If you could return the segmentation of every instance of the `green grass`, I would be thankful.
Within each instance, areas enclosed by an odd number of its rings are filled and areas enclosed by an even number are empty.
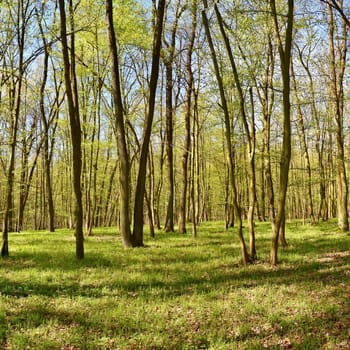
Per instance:
[[[223,223],[209,223],[200,225],[196,240],[187,235],[158,233],[154,240],[146,238],[146,248],[122,249],[120,238],[112,228],[96,229],[94,235],[85,240],[86,259],[78,262],[74,256],[75,243],[72,231],[60,230],[53,234],[46,232],[26,232],[10,235],[10,258],[1,260],[0,269],[0,349],[215,349],[350,349],[350,236],[336,231],[336,222],[324,223],[314,227],[294,222],[288,224],[286,234],[290,246],[279,253],[280,265],[274,269],[268,262],[271,232],[269,223],[257,223],[257,246],[259,258],[256,264],[244,268],[240,264],[240,253],[234,232],[222,232]]]

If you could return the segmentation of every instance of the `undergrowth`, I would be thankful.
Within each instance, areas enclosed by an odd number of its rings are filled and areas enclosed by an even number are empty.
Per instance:
[[[238,240],[233,230],[224,232],[222,223],[205,223],[198,227],[198,237],[158,232],[155,239],[145,238],[145,248],[123,249],[115,228],[96,228],[93,235],[85,239],[86,259],[78,262],[74,256],[75,243],[72,230],[58,230],[54,233],[40,232],[10,233],[10,257],[0,262],[0,349],[237,349],[350,349],[350,250],[349,235],[337,232],[335,222],[322,223],[318,226],[303,225],[298,222],[288,223],[286,234],[289,246],[279,251],[280,264],[272,268],[268,262],[271,233],[270,224],[258,222],[256,228],[258,259],[254,265],[241,267]]]

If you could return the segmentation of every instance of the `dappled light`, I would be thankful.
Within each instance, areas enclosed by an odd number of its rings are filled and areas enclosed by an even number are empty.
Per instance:
[[[194,239],[181,235],[157,232],[156,239],[146,239],[146,249],[123,249],[120,237],[114,234],[111,228],[101,228],[85,241],[87,256],[77,264],[72,253],[74,246],[73,231],[58,231],[54,237],[48,232],[25,232],[21,235],[12,234],[14,257],[8,259],[1,265],[0,290],[0,324],[3,344],[18,349],[22,343],[38,349],[89,348],[109,349],[114,348],[132,349],[137,348],[251,348],[279,347],[284,348],[330,348],[345,349],[348,345],[350,320],[349,316],[350,248],[348,235],[339,233],[332,237],[321,231],[331,231],[337,227],[335,222],[322,224],[319,228],[301,224],[296,231],[294,222],[287,223],[289,247],[281,251],[281,263],[277,268],[270,265],[268,259],[269,253],[270,233],[266,224],[256,225],[257,239],[261,254],[253,265],[245,268],[240,265],[239,245],[232,243],[232,233],[224,233],[221,222],[198,226],[198,237]]]

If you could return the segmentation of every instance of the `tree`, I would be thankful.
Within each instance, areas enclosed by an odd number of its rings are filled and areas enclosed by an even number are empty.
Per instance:
[[[72,0],[69,1],[70,35],[70,48],[68,45],[67,23],[66,19],[65,0],[59,0],[60,16],[61,21],[60,26],[64,72],[66,95],[68,105],[72,150],[73,182],[75,201],[74,215],[75,219],[76,256],[79,259],[84,259],[83,215],[82,190],[81,187],[82,158],[81,143],[81,131],[78,94],[76,79],[75,63],[74,20],[73,4]]]
[[[248,170],[249,178],[249,200],[248,223],[250,238],[250,257],[253,261],[257,257],[256,252],[254,222],[254,216],[256,196],[255,158],[255,151],[256,147],[255,132],[254,102],[252,89],[249,90],[251,109],[251,116],[250,121],[247,114],[245,98],[236,63],[232,51],[230,42],[225,30],[225,24],[218,7],[216,3],[214,7],[216,15],[228,55],[233,73],[235,85],[238,93],[240,115],[241,117],[247,139]]]
[[[344,89],[344,76],[346,64],[348,28],[347,29],[346,19],[342,15],[339,25],[336,20],[332,4],[327,4],[328,24],[329,58],[329,71],[330,73],[329,88],[332,100],[331,107],[335,128],[336,158],[335,157],[336,167],[337,201],[338,226],[341,231],[345,232],[349,230],[348,213],[348,187],[345,163],[344,140]],[[335,3],[337,4],[342,13],[343,7],[343,0]]]
[[[143,246],[143,213],[147,164],[149,148],[155,105],[159,68],[161,44],[163,25],[165,6],[165,0],[159,0],[156,15],[156,23],[154,29],[154,33],[152,53],[152,63],[149,87],[148,111],[145,120],[142,139],[137,180],[134,205],[134,224],[133,228],[134,244],[136,246]]]
[[[55,71],[54,72],[55,96],[52,105],[47,116],[47,109],[45,98],[45,88],[46,90],[49,71],[50,49],[52,44],[48,42],[45,34],[43,25],[45,13],[46,12],[45,3],[42,3],[40,11],[36,8],[36,16],[44,51],[42,78],[40,86],[39,97],[40,113],[39,113],[43,128],[43,152],[44,164],[45,180],[49,218],[49,232],[55,232],[55,213],[52,185],[51,166],[52,146],[50,151],[50,144],[54,142],[54,135],[57,128],[57,120],[59,108],[65,99],[60,97],[60,87],[61,83],[57,83],[57,79]],[[50,136],[50,129],[52,129],[52,133]]]
[[[173,116],[175,108],[173,105],[173,68],[176,51],[176,36],[178,28],[178,22],[186,6],[181,7],[180,0],[178,0],[176,6],[173,23],[170,32],[170,38],[166,38],[166,32],[164,29],[163,41],[165,46],[162,51],[163,60],[166,72],[166,128],[165,132],[166,138],[165,137],[167,161],[168,181],[169,190],[168,195],[168,200],[166,218],[164,228],[165,232],[174,232],[174,158],[173,149],[174,145]]]
[[[246,265],[250,260],[243,235],[243,226],[241,213],[241,209],[238,203],[237,192],[234,174],[234,159],[232,142],[231,119],[225,94],[224,86],[214,46],[213,41],[209,27],[209,22],[206,13],[208,6],[206,0],[203,0],[204,8],[202,12],[202,18],[210,51],[211,57],[213,62],[215,75],[217,80],[220,96],[221,103],[224,115],[225,127],[225,135],[230,173],[230,182],[233,195],[233,202],[235,217],[238,223],[238,235],[240,243],[243,264]]]
[[[194,45],[196,36],[197,20],[197,9],[198,5],[197,0],[193,0],[191,3],[191,28],[190,37],[187,45],[186,64],[187,79],[186,80],[185,113],[185,128],[184,145],[182,157],[182,188],[180,200],[180,205],[178,223],[178,229],[179,233],[186,233],[186,205],[187,199],[188,177],[188,161],[191,148],[191,125],[192,103],[194,81],[194,77],[192,67],[192,58]]]
[[[8,238],[8,232],[14,229],[12,220],[13,214],[13,192],[16,152],[18,131],[22,97],[22,89],[25,71],[26,67],[24,59],[26,32],[28,21],[32,14],[29,1],[20,0],[13,8],[9,7],[10,17],[14,20],[15,32],[16,44],[18,48],[18,64],[16,68],[14,66],[14,62],[10,62],[10,67],[12,64],[12,76],[7,79],[12,79],[12,86],[8,91],[9,95],[8,98],[10,102],[10,131],[9,146],[10,152],[6,177],[6,198],[3,222],[3,241],[1,253],[2,257],[6,257],[9,256]]]
[[[120,230],[125,247],[131,247],[135,244],[131,235],[129,211],[130,193],[130,164],[126,138],[124,116],[119,73],[119,65],[117,48],[116,44],[117,42],[114,28],[113,17],[113,4],[112,0],[106,0],[106,14],[110,48],[112,55],[112,93],[115,111],[115,118],[117,137],[117,142],[120,165],[120,191],[121,195],[120,200],[121,207],[120,212]]]
[[[310,218],[311,224],[315,223],[314,211],[312,191],[312,180],[311,165],[308,146],[307,143],[305,130],[304,115],[302,110],[300,97],[298,92],[298,88],[296,80],[295,72],[293,67],[293,63],[291,63],[291,71],[293,86],[294,93],[296,102],[298,131],[301,145],[301,150],[305,160],[306,165],[307,177],[307,189],[308,205],[309,209],[307,214]]]
[[[283,133],[282,148],[280,160],[280,167],[278,199],[278,210],[275,223],[272,223],[273,227],[273,235],[270,256],[271,265],[277,265],[278,261],[278,252],[279,236],[281,228],[285,223],[285,207],[288,184],[289,167],[291,156],[291,116],[290,93],[290,72],[291,54],[293,31],[294,9],[294,0],[287,0],[288,8],[286,18],[286,30],[284,44],[281,35],[280,26],[277,13],[275,0],[270,0],[270,5],[274,27],[276,41],[279,53],[282,79],[283,94],[282,98],[283,106]]]
[[[318,42],[305,46],[301,48],[296,44],[296,48],[300,62],[307,75],[309,91],[311,95],[310,107],[312,119],[315,124],[315,148],[317,155],[319,174],[319,189],[320,201],[319,208],[316,215],[318,221],[321,219],[326,221],[328,214],[326,192],[326,178],[324,161],[325,137],[325,123],[321,123],[321,113],[320,108],[317,107],[315,79],[311,67],[312,62],[311,59],[312,48],[317,46]],[[314,42],[314,34],[310,33],[311,39]],[[310,198],[310,188],[307,192]],[[311,181],[310,182],[309,186],[312,186]],[[299,112],[298,111],[300,117],[300,110]]]
[[[162,33],[165,5],[165,0],[160,0],[158,4],[156,19],[156,23],[154,27],[154,33],[152,55],[152,65],[150,79],[150,85],[148,105],[148,112],[145,120],[140,154],[134,205],[134,223],[133,232],[131,233],[130,229],[129,206],[130,190],[129,186],[130,182],[130,164],[126,141],[125,123],[123,113],[123,105],[121,91],[121,84],[119,74],[119,69],[118,53],[116,43],[116,37],[113,22],[113,2],[110,0],[106,0],[106,13],[109,38],[109,43],[112,54],[112,93],[115,107],[116,120],[117,140],[121,166],[120,172],[121,196],[121,229],[124,245],[130,247],[134,247],[143,246],[143,214],[145,191],[147,164],[150,140],[155,104],[159,68]]]

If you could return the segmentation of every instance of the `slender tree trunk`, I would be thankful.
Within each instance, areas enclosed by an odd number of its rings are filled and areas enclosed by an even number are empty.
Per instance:
[[[285,44],[283,45],[277,16],[275,0],[270,0],[270,4],[273,20],[276,40],[280,58],[281,69],[283,89],[283,130],[282,151],[280,161],[280,183],[278,197],[278,210],[276,218],[276,222],[273,228],[273,235],[270,256],[271,265],[277,265],[278,261],[278,245],[281,226],[284,225],[285,207],[286,197],[288,184],[289,168],[291,156],[291,117],[290,94],[290,74],[291,52],[293,32],[294,8],[294,0],[288,0],[288,9],[285,39]]]
[[[255,159],[256,146],[255,123],[254,100],[253,95],[253,91],[251,87],[249,91],[250,95],[251,112],[250,125],[250,132],[248,153],[248,157],[249,191],[249,200],[248,221],[250,253],[251,259],[255,260],[257,257],[256,247],[255,240],[255,231],[254,214],[256,206],[257,191],[256,190],[256,182]]]
[[[99,84],[99,87],[97,93],[97,110],[94,118],[96,125],[97,131],[96,129],[97,138],[96,142],[97,144],[94,158],[93,167],[94,171],[93,172],[93,195],[92,214],[92,218],[91,227],[96,222],[96,218],[98,198],[98,177],[99,171],[98,173],[100,158],[100,154],[101,144],[100,140],[101,134],[101,105],[102,93],[101,89],[103,84]],[[100,71],[100,68],[97,69]]]
[[[207,5],[207,1],[203,0],[204,8],[202,12],[202,17],[208,42],[213,63],[216,77],[218,84],[220,94],[221,102],[224,114],[225,126],[225,134],[228,157],[229,161],[230,173],[230,179],[231,189],[233,194],[233,198],[234,214],[238,224],[237,227],[241,250],[243,264],[246,265],[250,261],[243,235],[243,226],[241,214],[241,209],[238,203],[237,189],[236,188],[234,173],[234,159],[232,143],[231,120],[228,109],[227,102],[224,89],[223,81],[221,76],[214,46],[209,27],[208,19],[206,13]]]
[[[153,41],[152,60],[152,66],[150,80],[150,89],[148,105],[148,112],[145,121],[145,125],[143,135],[137,180],[134,207],[133,241],[135,246],[143,246],[143,225],[145,184],[146,180],[147,161],[149,149],[149,145],[153,120],[155,105],[159,67],[161,44],[163,24],[165,8],[165,0],[159,0],[158,4],[156,25],[155,28]]]
[[[335,22],[332,6],[327,4],[328,14],[329,39],[330,71],[331,80],[330,83],[330,90],[332,95],[333,105],[333,115],[335,127],[336,163],[337,206],[338,224],[339,229],[344,232],[349,231],[348,210],[348,188],[345,164],[343,115],[344,111],[344,93],[343,84],[347,51],[347,27],[343,18],[341,21],[341,33],[338,33],[337,26]],[[339,1],[339,5],[342,10],[343,5],[343,1]],[[336,52],[339,55],[336,59]]]
[[[312,73],[309,66],[309,57],[305,59],[303,54],[301,50],[297,46],[300,61],[306,72],[309,80],[309,87],[311,95],[311,111],[312,119],[315,124],[315,134],[316,138],[315,143],[315,149],[317,154],[320,182],[319,188],[320,202],[319,208],[317,214],[317,221],[327,219],[327,211],[326,190],[326,186],[325,171],[323,155],[324,153],[324,141],[325,127],[321,123],[318,110],[316,106],[316,97]]]
[[[298,117],[297,121],[302,150],[306,165],[307,177],[307,189],[308,209],[306,214],[310,217],[311,224],[315,224],[314,208],[313,204],[312,187],[312,179],[311,166],[309,152],[307,144],[305,132],[304,117],[303,112],[301,106],[301,102],[299,97],[297,84],[295,75],[293,67],[293,64],[291,64],[291,72],[292,76],[294,93],[296,100]]]
[[[250,123],[249,123],[245,105],[245,99],[241,83],[229,40],[224,27],[224,22],[216,3],[214,6],[220,29],[230,61],[233,72],[236,88],[238,92],[240,108],[240,113],[247,139],[248,168],[249,186],[248,184],[249,207],[247,216],[250,241],[250,258],[254,260],[256,257],[255,237],[254,222],[254,214],[255,208],[256,188],[255,165],[255,131],[254,108],[252,90],[250,90],[250,100],[252,113]]]
[[[51,172],[50,156],[49,147],[49,124],[46,117],[44,97],[45,90],[48,76],[49,50],[44,33],[41,22],[41,17],[38,21],[41,37],[43,43],[44,49],[43,72],[42,80],[40,88],[40,117],[44,127],[43,155],[44,161],[45,182],[46,186],[47,197],[49,216],[49,231],[54,233],[55,229],[55,212],[54,207],[52,187]],[[36,16],[39,16],[38,12]],[[57,94],[59,92],[56,90]],[[58,96],[55,97],[58,99]]]
[[[166,146],[167,164],[168,192],[168,202],[167,206],[166,219],[164,227],[165,232],[174,232],[174,172],[173,149],[173,104],[172,100],[173,90],[173,76],[172,61],[165,63],[166,73]]]
[[[189,155],[191,148],[191,109],[192,105],[193,83],[192,60],[193,46],[194,46],[196,27],[196,12],[192,16],[192,27],[191,34],[187,49],[186,65],[187,77],[187,81],[185,103],[186,108],[185,113],[185,124],[184,147],[182,157],[182,189],[180,201],[180,207],[178,223],[178,229],[179,233],[186,233],[186,214],[187,210],[186,205],[187,199],[188,177],[188,163]],[[197,8],[196,2],[193,6]]]
[[[27,118],[22,119],[21,125],[23,137],[21,141],[22,147],[22,157],[21,166],[20,183],[19,200],[18,217],[16,230],[19,232],[23,230],[24,218],[24,213],[28,198],[32,182],[32,179],[37,165],[37,161],[43,144],[42,140],[38,143],[31,163],[30,165],[29,158],[31,153],[32,153],[37,137],[35,134],[35,129],[38,122],[38,117],[34,115],[30,128],[28,135],[26,129],[26,125],[28,122]]]
[[[197,196],[199,198],[199,193],[198,185],[196,190],[196,185],[197,185],[196,181],[197,176],[196,167],[196,162],[197,146],[199,141],[197,137],[196,129],[198,116],[196,107],[195,106],[193,116],[193,120],[191,134],[192,134],[191,139],[192,139],[191,146],[191,155],[190,170],[191,168],[190,175],[190,196],[189,196],[191,211],[192,235],[193,238],[197,237],[197,209],[195,192],[197,192]]]
[[[106,14],[110,48],[112,55],[112,91],[115,110],[115,114],[117,135],[117,141],[120,163],[120,192],[121,196],[120,211],[120,229],[124,246],[131,247],[135,245],[135,243],[132,237],[130,226],[129,208],[130,196],[130,184],[131,180],[130,175],[130,162],[127,147],[123,109],[119,71],[118,53],[116,43],[116,38],[113,21],[113,4],[112,0],[106,0]]]
[[[75,72],[75,66],[74,62],[75,58],[74,47],[73,5],[71,0],[69,4],[71,28],[72,33],[70,47],[71,59],[69,56],[69,51],[67,39],[67,29],[65,5],[65,0],[59,0],[61,27],[62,52],[63,56],[66,93],[68,105],[70,126],[72,147],[73,173],[73,185],[75,200],[74,216],[75,220],[76,255],[78,259],[84,259],[83,214],[82,194],[81,185],[82,161],[81,138],[81,131],[77,90]]]
[[[275,224],[275,202],[272,176],[271,157],[271,152],[270,148],[271,142],[271,118],[274,102],[274,91],[273,84],[275,61],[275,54],[272,42],[272,35],[270,31],[268,31],[266,37],[267,45],[266,52],[267,52],[263,77],[261,85],[256,76],[253,75],[252,78],[255,82],[256,91],[261,105],[261,110],[263,127],[262,134],[262,146],[261,151],[262,157],[261,161],[260,182],[261,217],[264,222],[266,218],[266,210],[268,210],[268,214],[273,228]]]
[[[148,165],[148,191],[146,191],[146,193],[145,197],[147,206],[149,225],[150,233],[150,237],[153,238],[155,237],[155,233],[154,224],[155,220],[154,209],[154,175],[155,177],[154,170],[154,166],[153,153],[152,146],[150,143],[150,149]]]
[[[10,155],[8,168],[6,176],[6,200],[4,213],[3,230],[2,239],[3,237],[3,242],[1,252],[2,257],[9,257],[8,236],[8,232],[12,230],[13,206],[13,188],[16,153],[17,135],[22,96],[22,90],[24,67],[24,45],[26,25],[27,20],[26,16],[28,8],[28,4],[26,4],[22,1],[19,1],[18,7],[17,20],[16,24],[18,29],[17,38],[18,49],[19,53],[18,69],[17,78],[16,76],[17,83],[10,93],[13,96],[10,96],[10,103],[12,107],[11,110],[10,145]]]
[[[177,1],[173,24],[170,35],[170,42],[167,41],[164,34],[163,39],[165,46],[163,50],[163,58],[166,74],[166,151],[167,159],[168,197],[166,219],[164,228],[165,232],[174,232],[174,178],[174,156],[173,152],[174,144],[174,137],[173,116],[176,105],[176,99],[173,105],[173,67],[175,56],[176,35],[178,26],[178,21],[185,8],[180,6],[181,1]]]

